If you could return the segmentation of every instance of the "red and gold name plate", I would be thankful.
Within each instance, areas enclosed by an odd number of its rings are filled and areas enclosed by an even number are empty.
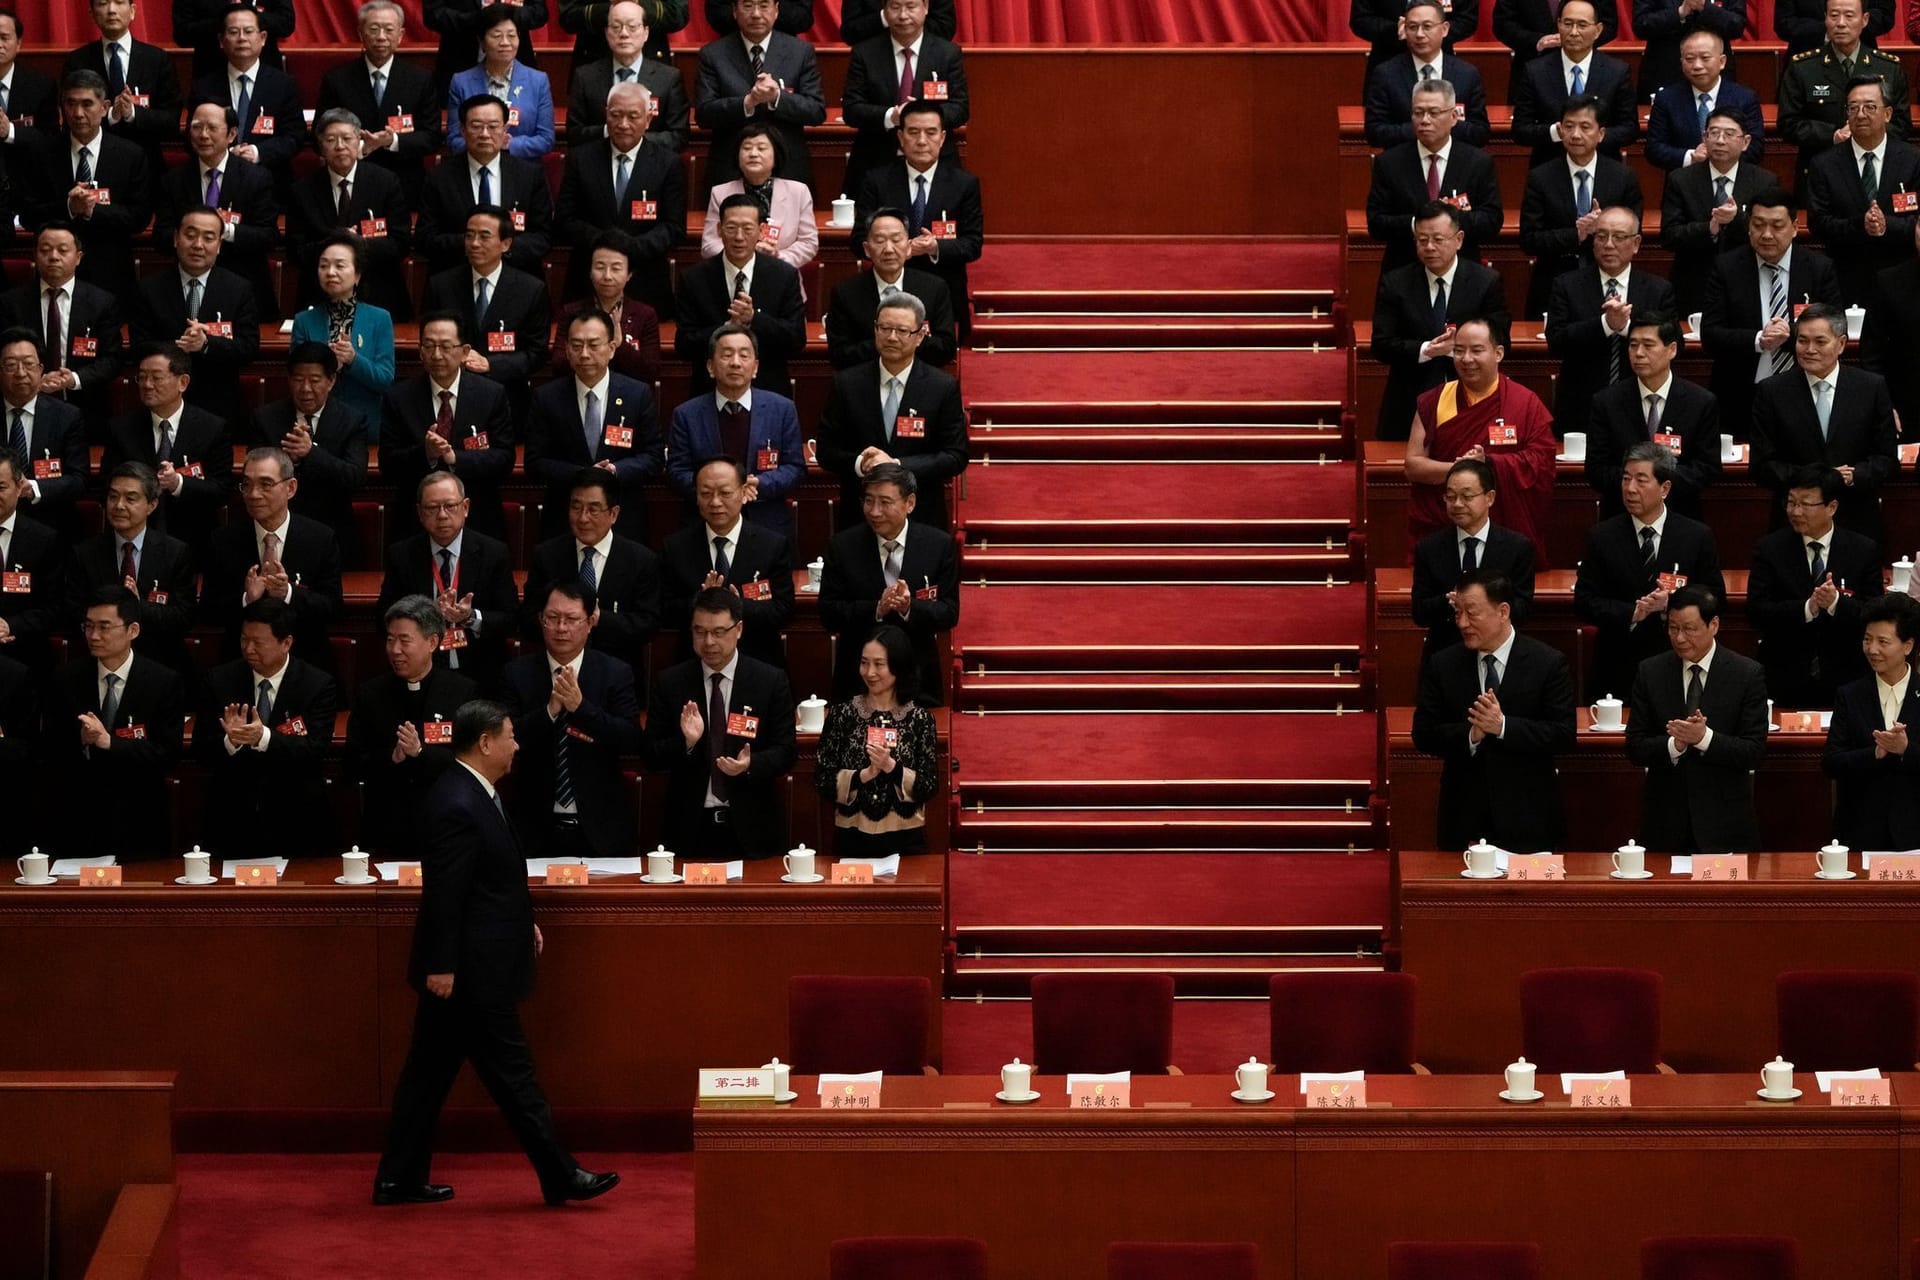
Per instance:
[[[1750,880],[1749,856],[1744,854],[1719,854],[1715,855],[1697,855],[1693,856],[1691,878],[1697,881],[1729,882]]]
[[[116,865],[109,866],[83,867],[80,872],[78,882],[81,887],[113,887],[122,885],[122,868]]]
[[[550,886],[559,885],[580,886],[589,883],[589,870],[586,865],[575,863],[549,863],[546,869],[545,883]]]
[[[279,876],[278,869],[270,864],[235,867],[234,884],[240,887],[270,887],[278,884]]]
[[[1831,1106],[1857,1106],[1882,1107],[1890,1105],[1890,1084],[1884,1080],[1858,1079],[1841,1079],[1831,1081],[1832,1087],[1829,1096]]]
[[[728,883],[728,866],[724,863],[687,863],[684,868],[685,883],[692,885],[723,885]]]
[[[830,883],[835,884],[862,885],[872,885],[874,881],[874,869],[871,863],[845,862],[837,862],[830,867]]]
[[[1074,1109],[1126,1109],[1130,1107],[1130,1080],[1112,1081],[1091,1081],[1081,1080],[1072,1082],[1069,1091],[1070,1106]]]
[[[1363,1109],[1367,1107],[1367,1088],[1365,1080],[1345,1081],[1315,1080],[1307,1082],[1304,1095],[1304,1105],[1311,1109]]]
[[[846,1081],[832,1083],[823,1087],[820,1096],[821,1109],[846,1110],[872,1110],[880,1108],[881,1086],[879,1081]]]
[[[1514,880],[1541,880],[1560,881],[1566,878],[1564,856],[1557,854],[1516,854],[1509,857],[1508,878]]]
[[[1920,882],[1920,854],[1902,853],[1898,854],[1872,854],[1869,880],[1880,881]]]
[[[398,884],[402,887],[410,887],[417,888],[422,887],[422,868],[420,864],[414,863],[408,863],[398,866]]]
[[[1626,1108],[1631,1106],[1631,1082],[1627,1080],[1589,1079],[1574,1079],[1569,1095],[1570,1106],[1577,1108]]]

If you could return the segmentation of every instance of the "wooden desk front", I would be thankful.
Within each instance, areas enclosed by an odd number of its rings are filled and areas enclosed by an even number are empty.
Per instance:
[[[1616,848],[1638,833],[1645,772],[1626,757],[1623,733],[1593,733],[1588,712],[1581,708],[1576,746],[1557,760],[1569,839],[1576,848]],[[1831,839],[1831,786],[1821,768],[1825,731],[1778,730],[1772,733],[1755,781],[1756,805],[1763,841],[1769,850],[1811,849]],[[1387,770],[1392,819],[1392,848],[1404,850],[1433,848],[1437,843],[1437,816],[1442,761],[1415,751],[1412,738],[1413,707],[1387,707]]]
[[[288,881],[273,889],[175,887],[178,862],[131,866],[120,889],[0,887],[0,972],[38,976],[0,991],[0,1026],[33,1030],[0,1039],[0,1070],[171,1069],[177,1073],[183,1145],[201,1146],[273,1132],[286,1144],[376,1145],[409,1037],[416,999],[404,976],[419,892],[394,886],[336,887],[337,861],[294,863]],[[546,940],[537,991],[522,1011],[544,1084],[558,1112],[591,1112],[680,1127],[701,1066],[760,1063],[786,1048],[786,979],[799,974],[916,974],[932,981],[932,1044],[938,1057],[944,929],[943,858],[905,859],[898,884],[868,887],[782,885],[778,861],[747,864],[745,883],[722,888],[645,885],[633,877],[602,877],[586,888],[533,888],[536,912]],[[456,1090],[451,1107],[492,1109],[470,1078]]]
[[[1653,879],[1633,882],[1610,880],[1610,854],[1568,854],[1566,882],[1467,881],[1457,853],[1398,853],[1395,939],[1399,968],[1420,978],[1418,1059],[1435,1072],[1497,1070],[1520,1052],[1519,975],[1527,970],[1566,965],[1616,965],[1654,969],[1664,974],[1663,1056],[1676,1070],[1757,1072],[1777,1052],[1775,982],[1778,972],[1804,968],[1920,969],[1913,938],[1920,919],[1920,886],[1867,880],[1819,882],[1812,853],[1758,854],[1751,859],[1752,882],[1719,885],[1671,876],[1667,856],[1649,855]]]
[[[696,1272],[703,1277],[825,1277],[829,1243],[844,1236],[965,1233],[985,1241],[994,1275],[1087,1277],[1101,1275],[1110,1240],[1254,1240],[1269,1280],[1381,1280],[1387,1243],[1405,1239],[1536,1239],[1543,1247],[1544,1274],[1559,1280],[1614,1280],[1637,1274],[1639,1239],[1662,1234],[1785,1234],[1799,1238],[1804,1275],[1898,1276],[1917,1183],[1899,1176],[1920,1117],[1899,1108],[1838,1110],[1810,1093],[1798,1105],[1756,1102],[1757,1075],[1635,1078],[1633,1109],[1602,1114],[1572,1110],[1549,1081],[1550,1101],[1521,1108],[1497,1100],[1497,1076],[1371,1078],[1366,1112],[1301,1111],[1296,1076],[1275,1077],[1273,1102],[1248,1107],[1229,1100],[1230,1077],[1136,1077],[1133,1110],[1097,1115],[1067,1109],[1062,1077],[1036,1079],[1043,1099],[1027,1108],[994,1103],[995,1078],[888,1079],[879,1113],[822,1112],[809,1079],[795,1082],[801,1099],[790,1108],[698,1109],[695,1114]],[[1902,1075],[1892,1085],[1897,1103],[1920,1094],[1920,1078]],[[1813,1188],[1845,1189],[1845,1210]]]

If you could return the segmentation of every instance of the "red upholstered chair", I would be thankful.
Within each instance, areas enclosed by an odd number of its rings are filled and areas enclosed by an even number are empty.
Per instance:
[[[1806,970],[1781,973],[1777,980],[1779,1052],[1802,1071],[1880,1068],[1885,1071],[1912,1071],[1920,1057],[1920,977],[1911,972],[1876,970]]]
[[[985,1280],[988,1273],[985,1244],[975,1239],[960,1237],[868,1237],[835,1241],[830,1245],[829,1280]]]
[[[1545,1073],[1624,1070],[1630,1073],[1669,1071],[1661,1062],[1661,975],[1649,970],[1597,967],[1575,967],[1535,970],[1520,975],[1523,1053]]]
[[[1252,1243],[1148,1242],[1118,1242],[1109,1245],[1107,1253],[1107,1280],[1259,1280],[1259,1249]]]
[[[1641,1280],[1796,1280],[1799,1273],[1797,1243],[1789,1238],[1732,1236],[1728,1237],[1671,1237],[1643,1240]]]
[[[1034,1064],[1044,1074],[1132,1072],[1147,1074],[1180,1074],[1170,1063],[1174,983],[1166,974],[1057,973],[1036,975],[1031,981]]]
[[[1284,1073],[1366,1070],[1370,1074],[1426,1074],[1414,1059],[1417,980],[1412,974],[1380,972],[1275,974],[1270,980],[1270,1055],[1272,1071]]]
[[[922,977],[796,976],[789,981],[789,1058],[794,1071],[801,1074],[854,1073],[880,1070],[890,1074],[920,1074],[928,1071],[928,1013],[932,997],[929,980]]]
[[[1540,1280],[1540,1251],[1537,1244],[1510,1242],[1403,1242],[1388,1245],[1388,1280]]]

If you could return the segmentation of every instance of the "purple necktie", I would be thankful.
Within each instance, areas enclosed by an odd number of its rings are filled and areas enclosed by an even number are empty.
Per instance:
[[[217,208],[221,192],[221,170],[215,169],[209,171],[206,196],[206,205],[210,208]]]

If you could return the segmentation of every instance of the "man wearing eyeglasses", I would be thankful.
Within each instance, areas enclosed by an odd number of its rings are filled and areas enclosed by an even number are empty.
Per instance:
[[[228,522],[211,538],[201,600],[202,616],[225,632],[227,657],[239,657],[241,615],[246,607],[266,597],[282,602],[293,610],[295,651],[307,662],[329,673],[334,667],[327,629],[343,608],[338,544],[331,530],[317,521],[291,513],[288,505],[298,486],[292,459],[278,447],[259,447],[248,451],[239,485],[248,520]]]
[[[1873,539],[1836,525],[1845,484],[1833,468],[1815,464],[1799,468],[1790,478],[1781,506],[1787,525],[1762,538],[1754,548],[1748,586],[1747,618],[1760,637],[1759,655],[1765,669],[1768,694],[1781,706],[1796,709],[1833,707],[1836,688],[1868,672],[1861,644],[1863,605],[1883,594],[1882,555]]]
[[[1599,151],[1615,158],[1638,134],[1637,104],[1631,76],[1625,62],[1595,49],[1603,31],[1593,0],[1568,0],[1560,6],[1556,21],[1559,38],[1557,49],[1546,51],[1515,68],[1515,83],[1511,92],[1513,107],[1512,140],[1534,148],[1529,164],[1536,167],[1563,154],[1559,138],[1559,118],[1566,99],[1583,93],[1596,99],[1603,131]]]
[[[416,506],[423,532],[391,545],[386,551],[385,570],[375,613],[384,618],[388,610],[404,597],[421,596],[435,601],[444,627],[437,637],[433,666],[460,671],[486,692],[495,688],[519,605],[507,544],[467,526],[470,506],[462,480],[453,472],[429,472],[418,484]]]
[[[1865,307],[1875,300],[1876,274],[1914,256],[1913,232],[1920,215],[1920,151],[1891,133],[1892,110],[1885,82],[1874,76],[1860,76],[1849,83],[1846,90],[1849,139],[1815,158],[1807,174],[1809,223],[1835,264],[1847,302]]]
[[[1561,361],[1554,406],[1555,428],[1559,434],[1587,431],[1592,398],[1607,387],[1632,378],[1628,355],[1628,330],[1634,314],[1673,313],[1675,295],[1670,283],[1634,262],[1642,241],[1639,215],[1630,208],[1604,209],[1590,239],[1592,258],[1553,282],[1545,334],[1550,353]]]
[[[1382,148],[1414,141],[1410,100],[1414,86],[1440,78],[1453,86],[1461,110],[1452,128],[1453,138],[1484,148],[1490,136],[1484,85],[1473,65],[1443,49],[1448,29],[1446,15],[1439,0],[1415,0],[1408,6],[1400,27],[1406,50],[1370,69],[1365,90],[1365,136],[1370,146]]]
[[[160,487],[153,469],[144,463],[126,461],[109,473],[104,496],[106,530],[75,547],[66,575],[68,625],[77,626],[100,587],[125,586],[135,590],[140,602],[137,651],[170,667],[189,683],[197,677],[184,642],[195,613],[197,573],[189,546],[150,524],[160,504]]]
[[[1779,132],[1799,149],[1798,172],[1803,182],[1812,162],[1827,151],[1849,140],[1853,123],[1848,114],[1849,86],[1856,76],[1875,76],[1885,81],[1891,118],[1888,127],[1895,136],[1905,139],[1910,131],[1908,81],[1899,59],[1864,44],[1862,36],[1866,26],[1861,0],[1826,0],[1826,43],[1790,57],[1780,72],[1777,91]]]
[[[499,487],[513,470],[516,433],[505,389],[488,378],[464,371],[470,349],[457,312],[443,311],[427,314],[421,321],[418,349],[423,371],[419,376],[391,385],[384,398],[380,447],[382,476],[402,494],[415,491],[422,477],[432,470],[458,474],[471,502],[473,527],[496,537],[504,537],[505,521]]]
[[[538,611],[554,584],[576,580],[594,591],[599,618],[589,641],[591,647],[618,658],[638,671],[645,650],[659,626],[660,572],[658,557],[648,546],[614,532],[621,513],[622,484],[612,472],[592,466],[576,473],[566,501],[568,530],[536,547],[526,584],[522,627],[524,638],[533,643],[543,639]]]

